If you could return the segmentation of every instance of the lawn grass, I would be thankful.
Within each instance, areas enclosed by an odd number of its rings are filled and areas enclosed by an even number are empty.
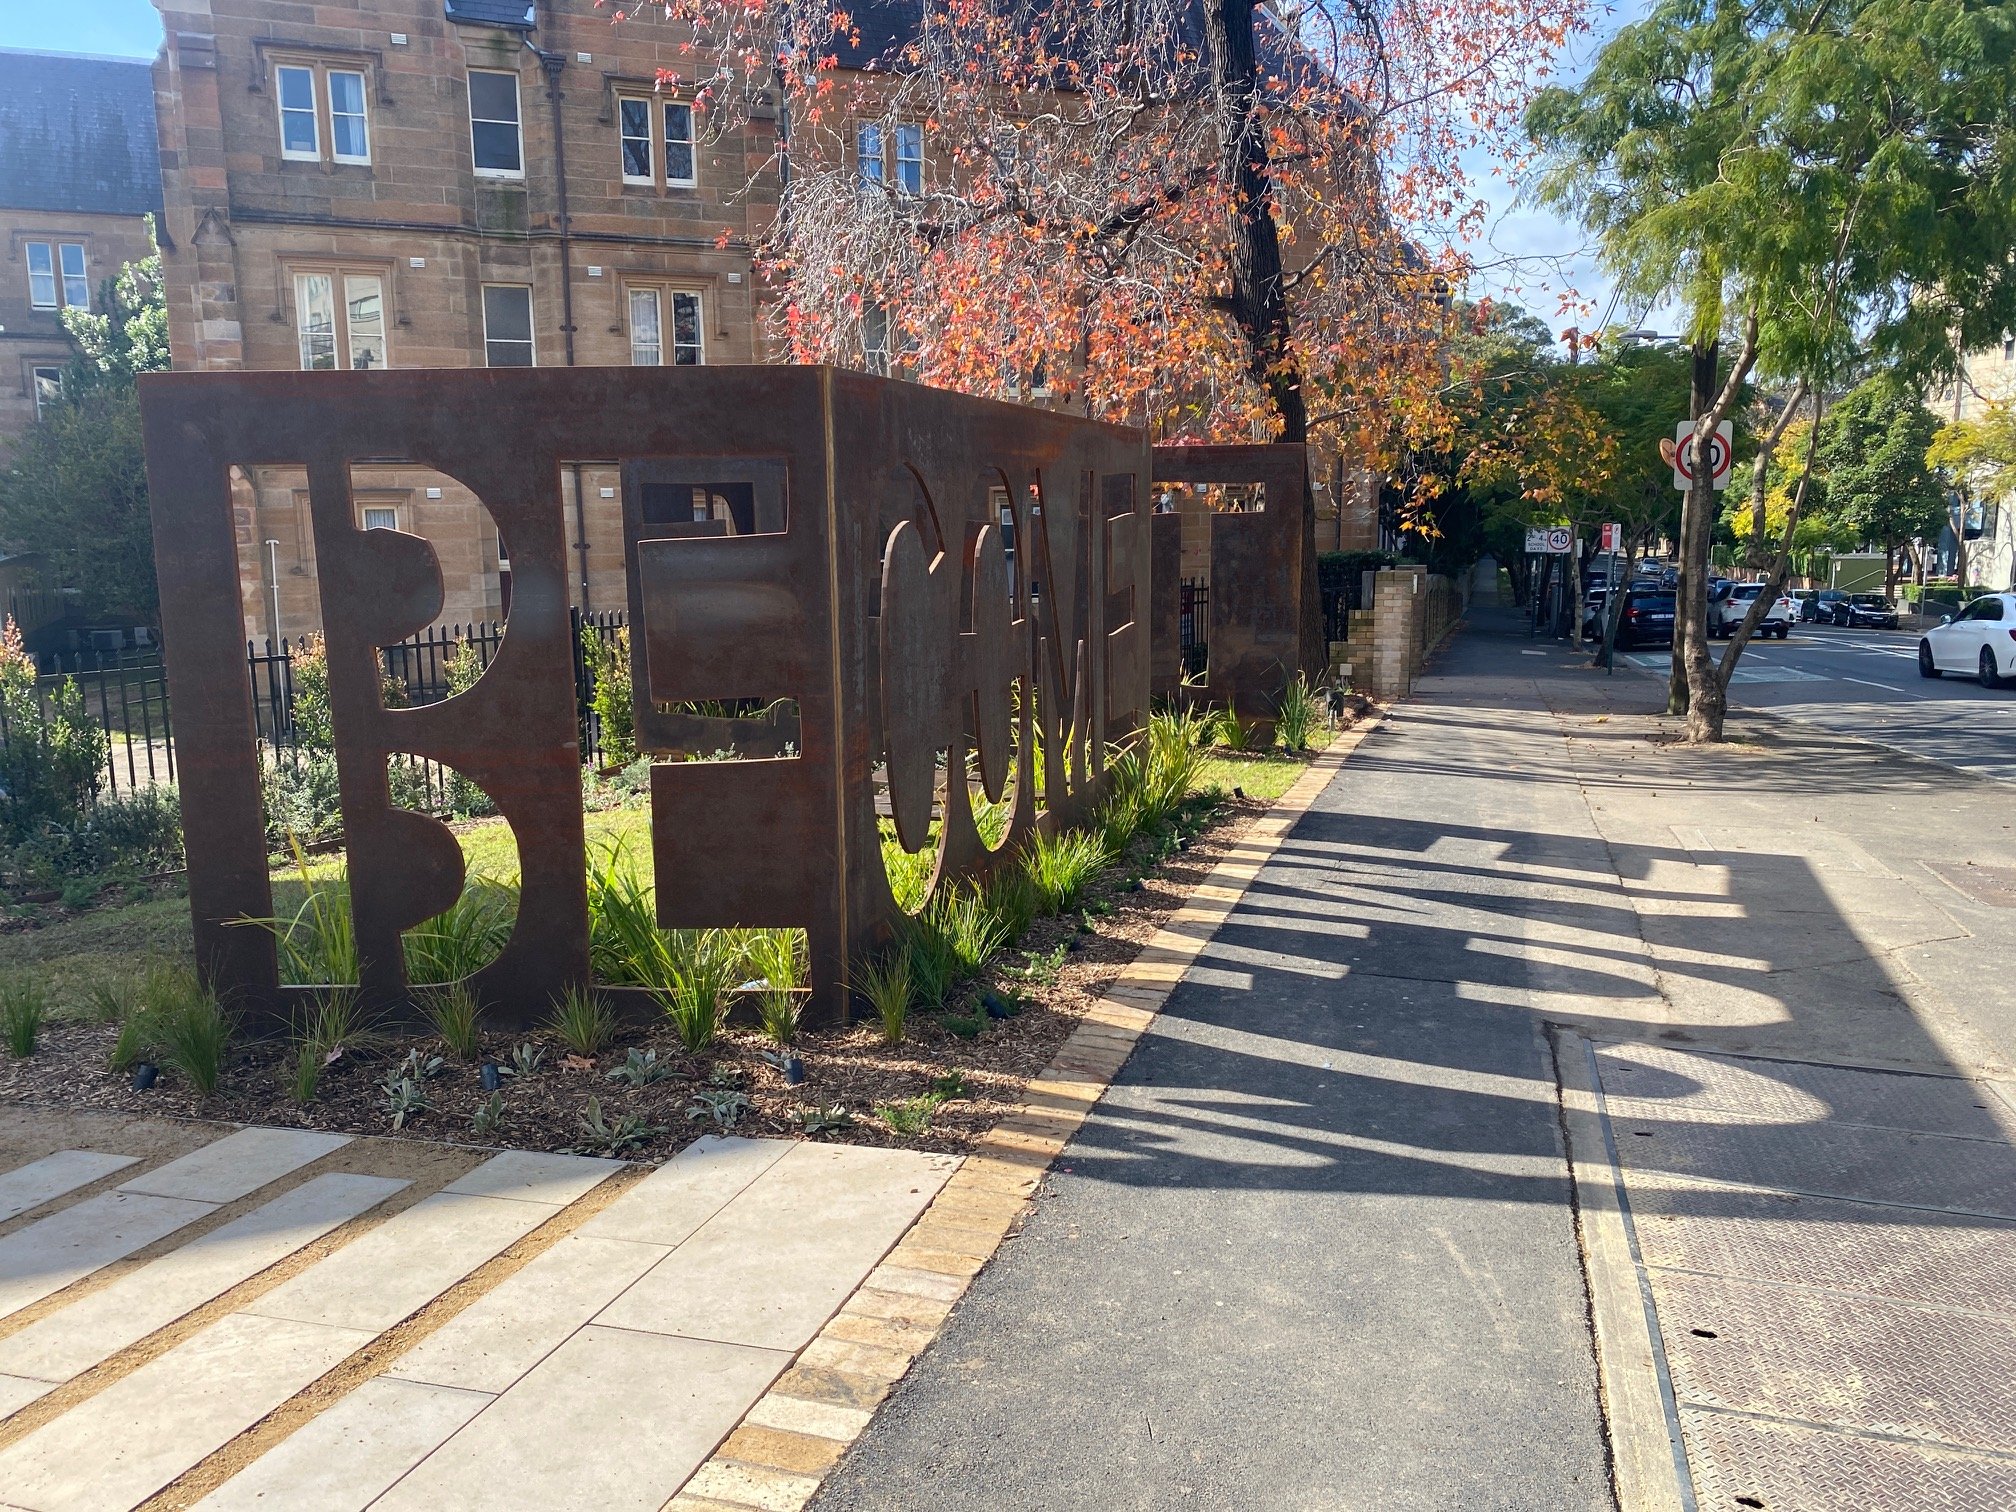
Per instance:
[[[1272,801],[1286,792],[1302,774],[1313,757],[1332,737],[1324,730],[1316,738],[1319,743],[1310,751],[1292,755],[1279,751],[1249,753],[1218,749],[1210,754],[1204,765],[1202,780],[1206,787],[1215,785],[1229,794],[1237,787],[1250,799]]]

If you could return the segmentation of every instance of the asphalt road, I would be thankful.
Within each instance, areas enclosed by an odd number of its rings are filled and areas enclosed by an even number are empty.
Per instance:
[[[1916,667],[1917,634],[1801,625],[1786,642],[1751,643],[1738,665],[1730,690],[1733,702],[1984,776],[2016,782],[2016,685],[1990,691],[1951,673],[1938,680],[1921,679]],[[1619,663],[1663,679],[1669,666],[1666,652],[1647,649],[1619,654]],[[1715,644],[1717,658],[1727,647]]]

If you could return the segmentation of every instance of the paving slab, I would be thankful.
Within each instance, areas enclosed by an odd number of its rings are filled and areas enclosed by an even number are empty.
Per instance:
[[[216,1212],[218,1204],[121,1191],[100,1193],[0,1238],[0,1317],[7,1317],[177,1230]]]
[[[0,1223],[137,1162],[137,1157],[83,1150],[61,1150],[0,1175]]]
[[[372,1339],[370,1333],[234,1313],[0,1451],[0,1494],[31,1512],[126,1512],[226,1443]]]
[[[449,1193],[528,1201],[559,1207],[577,1200],[601,1182],[624,1168],[624,1161],[544,1152],[508,1151],[491,1158],[443,1189]]]
[[[0,1376],[0,1418],[10,1416],[54,1389],[52,1383],[40,1380],[11,1376]]]
[[[672,1251],[662,1246],[576,1235],[564,1238],[445,1324],[397,1361],[388,1373],[402,1379],[495,1394],[507,1389]]]
[[[247,1310],[265,1317],[379,1332],[398,1323],[553,1216],[556,1210],[540,1203],[441,1192],[406,1209],[248,1305]]]
[[[404,1180],[334,1172],[321,1176],[158,1258],[0,1341],[0,1372],[56,1383],[70,1379],[217,1297],[411,1184]]]
[[[791,1360],[786,1352],[592,1326],[580,1331],[372,1505],[375,1512],[551,1512],[564,1507],[600,1512],[658,1512]]]
[[[578,1232],[585,1237],[625,1240],[670,1247],[680,1244],[796,1146],[794,1141],[707,1136],[695,1142],[585,1223]]]
[[[597,1319],[607,1326],[786,1350],[803,1348],[930,1203],[957,1162],[949,1158],[865,1147],[798,1143]]]
[[[300,1130],[247,1127],[121,1184],[120,1191],[222,1204],[232,1202],[352,1142],[350,1136]]]
[[[304,1425],[196,1505],[195,1512],[360,1512],[491,1402],[489,1395],[381,1377],[364,1383]]]

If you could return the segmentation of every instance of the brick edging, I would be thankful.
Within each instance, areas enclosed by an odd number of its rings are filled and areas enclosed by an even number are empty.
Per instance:
[[[1019,1221],[1052,1161],[1087,1117],[1175,987],[1293,827],[1364,738],[1382,721],[1384,711],[1371,713],[1337,738],[1245,834],[1123,970],[1028,1088],[1024,1101],[977,1143],[924,1214],[666,1507],[665,1512],[798,1512],[868,1424],[875,1409],[933,1340],[968,1285]]]

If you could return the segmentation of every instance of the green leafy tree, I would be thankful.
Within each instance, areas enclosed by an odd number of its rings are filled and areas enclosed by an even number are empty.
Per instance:
[[[1699,444],[1731,413],[1750,371],[1825,391],[1844,369],[1859,342],[1881,367],[1916,383],[1957,370],[1960,356],[2016,325],[2016,131],[2016,16],[2003,0],[1660,0],[1604,47],[1581,86],[1543,92],[1528,112],[1527,127],[1549,160],[1541,198],[1576,215],[1597,235],[1602,256],[1629,301],[1677,300],[1684,307],[1694,366],[1689,408]],[[1683,594],[1676,624],[1674,710],[1686,710],[1690,739],[1718,740],[1739,636],[1718,670],[1708,655],[1705,628],[1706,567],[1716,512],[1705,478],[1682,503]]]
[[[1826,480],[1830,514],[1839,529],[1886,552],[1886,589],[1894,591],[1898,562],[1913,540],[1937,537],[1947,515],[1941,482],[1927,458],[1940,424],[1916,394],[1888,378],[1874,378],[1858,386],[1829,411],[1821,424],[1817,452]]]
[[[15,551],[40,553],[48,564],[44,574],[60,586],[76,589],[87,611],[126,613],[153,623],[158,621],[158,596],[135,377],[169,365],[158,251],[102,284],[95,310],[65,310],[64,319],[75,348],[59,400],[17,440],[0,477],[0,542]]]
[[[107,756],[107,739],[101,726],[91,716],[75,679],[66,677],[40,692],[35,664],[25,652],[19,630],[10,618],[0,628],[0,793],[0,840],[15,844],[50,826],[69,827],[77,824],[98,794]]]

